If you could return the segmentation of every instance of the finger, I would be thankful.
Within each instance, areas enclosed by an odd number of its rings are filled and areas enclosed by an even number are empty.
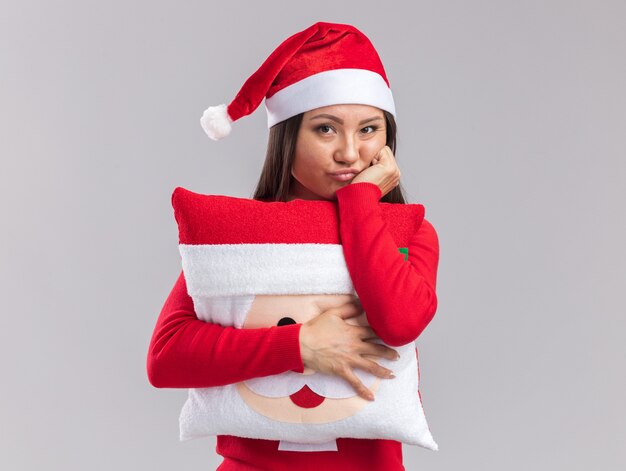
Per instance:
[[[363,370],[368,372],[378,377],[386,379],[391,379],[395,377],[393,371],[384,367],[380,365],[374,361],[367,359],[363,358],[357,362],[356,367]]]
[[[372,165],[376,164],[381,162],[381,159],[384,159],[384,153],[386,148],[388,148],[388,146],[385,146],[383,147],[377,151],[372,160]]]
[[[350,368],[346,368],[346,369],[342,371],[341,376],[348,381],[358,395],[367,400],[372,401],[374,400],[374,396],[372,392],[367,388],[363,384]]]
[[[362,312],[362,308],[358,305],[352,302],[347,303],[337,307],[333,309],[333,312],[341,318],[346,319],[360,315]]]
[[[393,157],[393,152],[392,152],[390,147],[386,145],[380,150],[378,155],[375,157],[377,157],[379,161],[384,162]]]
[[[397,351],[391,348],[384,345],[379,344],[370,342],[364,342],[366,346],[366,350],[363,354],[371,355],[393,361],[399,359],[399,355]]]
[[[360,308],[362,307],[362,305],[359,297],[354,296],[345,304],[353,304]]]
[[[346,323],[352,326],[359,327],[368,327],[369,325],[367,319],[367,318],[364,312],[360,312],[362,313],[358,316],[348,319],[345,320]],[[358,333],[354,334],[358,336]]]
[[[355,326],[355,331],[360,339],[365,340],[374,339],[378,339],[378,337],[374,332],[372,328],[368,326],[357,326],[356,328]]]

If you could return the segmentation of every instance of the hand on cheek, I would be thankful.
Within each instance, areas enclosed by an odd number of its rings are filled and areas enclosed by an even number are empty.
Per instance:
[[[388,146],[384,146],[376,155],[372,160],[370,166],[354,177],[351,183],[366,182],[370,182],[376,184],[381,190],[383,196],[390,192],[399,184],[401,173],[396,163],[396,159],[391,150]]]

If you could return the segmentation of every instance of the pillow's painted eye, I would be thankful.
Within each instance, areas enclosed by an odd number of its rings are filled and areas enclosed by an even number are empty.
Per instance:
[[[278,321],[277,326],[281,326],[293,324],[296,324],[296,321],[293,319],[289,317],[283,317]]]

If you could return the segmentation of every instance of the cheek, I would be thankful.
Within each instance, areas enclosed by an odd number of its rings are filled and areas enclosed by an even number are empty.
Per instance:
[[[309,188],[316,188],[320,185],[324,185],[325,172],[327,167],[324,163],[323,155],[323,151],[315,149],[308,149],[306,153],[300,154],[294,161],[291,172],[292,176],[298,180],[302,184]]]
[[[362,148],[364,152],[363,153],[367,160],[371,161],[386,144],[386,134],[382,133],[374,139],[370,139],[369,141],[365,142]]]
[[[291,173],[295,178],[300,179],[303,173],[303,169],[306,168],[307,164],[306,162],[308,158],[306,154],[303,150],[296,149],[296,153],[292,165]]]
[[[313,167],[317,166],[326,154],[327,152],[324,147],[318,144],[314,143],[309,143],[309,144],[298,149],[296,149],[296,153],[294,161],[294,166],[298,165],[300,168],[305,167]]]
[[[314,168],[321,165],[327,156],[332,155],[332,144],[323,140],[310,135],[308,133],[304,133],[299,136],[296,144],[294,166],[298,165],[301,167]]]

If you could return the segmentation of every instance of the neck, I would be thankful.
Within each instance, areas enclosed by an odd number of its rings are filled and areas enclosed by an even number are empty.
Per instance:
[[[287,202],[295,199],[312,200],[316,200],[331,201],[311,191],[294,178],[292,178],[289,195],[287,198]]]

